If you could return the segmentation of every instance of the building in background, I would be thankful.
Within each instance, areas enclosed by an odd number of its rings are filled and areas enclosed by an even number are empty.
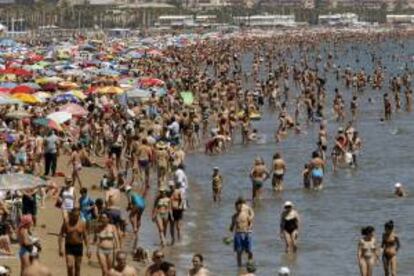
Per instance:
[[[333,0],[331,3],[332,7],[356,8],[375,9],[380,9],[385,6],[386,7],[390,6],[390,7],[394,6],[394,4],[395,0]]]
[[[354,13],[344,13],[342,14],[335,14],[323,15],[319,15],[318,19],[318,23],[322,25],[336,26],[340,26],[357,25],[358,23],[358,15]]]
[[[155,27],[170,27],[174,28],[195,27],[199,27],[201,26],[206,27],[211,26],[217,24],[217,15],[199,15],[195,16],[191,15],[164,15],[158,17],[158,19],[155,23]]]
[[[386,22],[389,24],[395,25],[408,24],[413,24],[414,22],[414,15],[406,14],[396,15],[392,15],[388,14],[390,15],[386,15]]]
[[[286,27],[294,27],[296,26],[295,15],[255,15],[251,16],[237,16],[233,17],[233,20],[235,24],[254,27],[275,27],[279,26]]]
[[[284,8],[300,8],[311,9],[315,8],[315,0],[263,0],[259,3],[263,6],[277,7]]]

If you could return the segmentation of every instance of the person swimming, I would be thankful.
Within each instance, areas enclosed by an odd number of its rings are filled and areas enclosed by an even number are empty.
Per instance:
[[[400,197],[406,197],[406,192],[403,187],[401,183],[397,183],[393,186],[395,187],[394,194],[395,196]]]

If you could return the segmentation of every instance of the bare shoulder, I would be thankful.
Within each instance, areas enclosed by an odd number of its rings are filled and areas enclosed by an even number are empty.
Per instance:
[[[137,271],[134,267],[127,265],[129,266],[126,266],[123,272],[123,275],[126,276],[136,276],[138,275]]]

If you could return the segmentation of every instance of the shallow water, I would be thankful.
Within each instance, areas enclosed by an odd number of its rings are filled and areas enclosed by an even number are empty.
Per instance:
[[[190,187],[190,209],[186,212],[184,221],[186,236],[184,244],[174,247],[174,255],[169,257],[175,261],[180,270],[190,267],[191,255],[197,252],[203,253],[208,268],[216,275],[236,275],[238,271],[232,247],[224,244],[221,239],[228,235],[228,228],[234,209],[234,201],[238,196],[251,197],[251,188],[248,173],[254,159],[258,155],[264,158],[268,167],[275,151],[281,152],[288,166],[285,178],[285,191],[281,194],[274,194],[271,189],[271,182],[267,181],[263,190],[261,203],[255,208],[254,247],[254,258],[258,267],[257,275],[275,275],[279,266],[288,265],[295,275],[358,275],[359,271],[356,259],[356,249],[361,226],[372,225],[377,229],[376,234],[379,241],[385,221],[393,219],[403,245],[398,255],[399,275],[412,275],[412,260],[414,256],[414,221],[410,216],[414,211],[414,198],[409,195],[413,191],[411,169],[414,163],[414,157],[411,152],[413,145],[414,115],[401,112],[393,115],[392,121],[381,124],[378,119],[382,116],[382,96],[386,89],[387,83],[381,92],[366,89],[359,97],[359,119],[355,125],[364,143],[358,169],[341,169],[333,174],[330,163],[325,178],[325,188],[319,192],[302,190],[301,170],[315,148],[318,125],[302,125],[307,133],[299,135],[290,134],[288,139],[276,144],[273,139],[276,126],[276,117],[265,106],[263,119],[252,124],[267,137],[266,143],[241,146],[238,133],[234,146],[227,152],[218,156],[208,156],[201,154],[191,154],[187,159],[187,171],[192,183]],[[295,258],[286,256],[283,243],[279,240],[279,215],[285,199],[293,201],[302,217],[299,250]],[[403,50],[397,43],[388,42],[377,45],[375,50],[383,59],[383,63],[388,69],[388,76],[402,72],[406,61],[411,71],[413,63],[408,60],[414,51],[414,41],[407,41]],[[371,58],[367,53],[371,51],[369,46],[360,44],[358,49],[344,51],[349,45],[336,52],[335,64],[340,64],[343,69],[348,64],[355,70],[362,67],[370,74],[373,69]],[[210,179],[213,166],[220,166],[224,179],[223,201],[219,206],[212,204]],[[327,73],[327,119],[332,118],[332,98],[334,87],[339,87],[346,101],[347,113],[352,93],[336,82],[334,73]],[[408,190],[409,198],[397,199],[391,196],[394,182],[402,182]],[[338,124],[329,119],[330,147]],[[373,275],[383,275],[382,265],[377,267]],[[402,58],[392,61],[390,55],[394,53]],[[375,104],[368,104],[368,97],[374,98]],[[354,62],[357,55],[360,59],[359,63]],[[248,68],[249,56],[244,66]],[[403,93],[401,99],[404,104]]]

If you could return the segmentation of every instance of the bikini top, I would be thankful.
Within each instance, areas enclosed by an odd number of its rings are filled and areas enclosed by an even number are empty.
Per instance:
[[[99,235],[100,240],[113,240],[115,236],[114,232],[105,230],[105,231],[100,232]]]
[[[159,208],[164,207],[168,207],[170,202],[170,199],[168,198],[162,198],[158,200],[157,207]]]
[[[372,256],[376,249],[375,243],[375,239],[373,239],[370,241],[366,241],[363,239],[360,240],[361,246],[361,247],[363,251],[365,257],[369,257]]]

